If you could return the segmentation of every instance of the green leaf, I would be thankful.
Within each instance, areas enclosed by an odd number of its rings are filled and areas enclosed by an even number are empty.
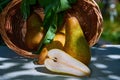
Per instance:
[[[23,18],[26,20],[30,14],[30,7],[31,5],[35,5],[37,1],[38,0],[22,0],[21,6],[20,7],[22,15],[23,13]]]
[[[72,4],[76,2],[78,0],[68,0],[70,4]]]
[[[43,21],[44,28],[46,32],[46,34],[39,47],[37,52],[35,53],[38,54],[39,54],[43,47],[43,45],[50,43],[53,39],[57,30],[57,27],[61,25],[63,21],[64,11],[72,7],[69,5],[73,3],[77,0],[51,0],[47,1],[43,0],[39,0],[39,4],[43,6],[45,9],[44,10],[45,14],[44,23]]]
[[[53,18],[53,20],[49,26],[48,30],[47,31],[46,35],[44,39],[44,42],[42,43],[46,44],[50,43],[53,39],[57,30],[57,15],[55,14]]]
[[[51,9],[49,13],[48,14],[48,15],[45,16],[44,23],[44,28],[46,32],[46,34],[42,41],[41,40],[41,44],[39,46],[38,50],[35,52],[32,53],[39,54],[40,53],[44,45],[50,43],[53,39],[57,30],[57,21],[58,23],[57,18],[57,14],[55,14]],[[54,16],[53,17],[53,15],[54,15]]]
[[[2,12],[3,8],[12,0],[0,0],[0,12]]]
[[[30,14],[30,8],[29,1],[27,0],[22,0],[21,6],[20,7],[22,15],[23,13],[23,18],[26,20]]]
[[[53,24],[53,25],[50,26],[48,30],[44,39],[44,42],[42,43],[46,44],[50,43],[53,39],[55,35],[56,31],[56,28],[53,28],[57,26]]]
[[[46,0],[48,1],[44,0],[38,0],[38,2],[41,6],[46,7],[55,1],[56,0]]]
[[[53,20],[53,16],[51,16],[55,13],[50,9],[46,11],[46,13],[43,24],[44,25],[44,29],[50,28],[49,27],[50,25]]]
[[[60,13],[58,13],[58,20],[57,21],[58,27],[62,26],[64,19],[64,12]]]
[[[66,10],[72,7],[70,5],[68,1],[69,0],[59,0],[59,1],[56,6],[57,6],[57,12],[65,11]]]
[[[29,0],[29,4],[31,5],[35,5],[37,1],[38,0]]]

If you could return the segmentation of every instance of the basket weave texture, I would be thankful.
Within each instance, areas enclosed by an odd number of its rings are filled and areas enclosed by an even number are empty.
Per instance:
[[[26,31],[26,21],[23,20],[22,15],[20,11],[20,5],[22,0],[12,0],[4,9],[0,15],[0,33],[4,41],[8,47],[17,53],[25,57],[32,58],[36,58],[39,56],[35,54],[32,54],[27,47],[24,42],[24,39]],[[73,5],[71,9],[67,10],[66,15],[67,16],[68,16],[67,14],[74,16],[78,19],[81,26],[85,35],[87,42],[88,40],[89,46],[92,46],[98,41],[101,34],[103,30],[102,25],[103,20],[102,17],[100,10],[96,3],[95,4],[94,0],[77,0],[77,2]],[[66,16],[65,18],[67,18]],[[64,24],[63,25],[64,27]]]

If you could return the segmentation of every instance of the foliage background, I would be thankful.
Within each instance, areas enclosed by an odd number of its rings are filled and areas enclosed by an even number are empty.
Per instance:
[[[103,24],[103,28],[104,28],[103,32],[101,36],[101,40],[102,39],[106,41],[111,42],[113,44],[120,44],[120,3],[117,3],[116,8],[118,14],[116,18],[115,16],[115,21],[114,22],[110,22],[109,13],[108,12],[105,14],[103,14],[103,20],[104,18]],[[103,4],[101,2],[99,3],[98,3],[101,9],[103,8]]]

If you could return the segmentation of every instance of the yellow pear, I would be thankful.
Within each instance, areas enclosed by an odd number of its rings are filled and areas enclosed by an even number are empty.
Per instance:
[[[43,31],[43,27],[42,23],[43,23],[40,17],[38,17],[40,16],[35,13],[31,14],[32,15],[28,18],[27,23],[27,31],[25,37],[25,42],[28,48],[30,49],[34,49],[38,47],[40,42],[43,37],[44,33]]]
[[[38,64],[44,64],[45,59],[47,58],[48,52],[50,50],[55,48],[63,50],[63,47],[65,43],[65,34],[61,33],[62,32],[58,32],[58,34],[57,32],[52,42],[48,44],[46,44],[44,48],[42,50],[39,56],[38,60]]]
[[[52,42],[46,45],[45,48],[46,46],[48,50],[55,48],[62,49],[63,49],[63,47],[65,43],[65,34],[61,33],[56,33],[56,34]]]
[[[64,47],[64,51],[73,57],[85,64],[88,65],[90,61],[91,56],[90,51],[89,45],[88,44],[86,40],[81,27],[76,17],[71,17],[67,19],[65,28],[66,32],[66,38]]]
[[[45,47],[44,47],[38,57],[38,61],[37,59],[36,64],[40,64],[40,65],[44,64],[45,59],[47,58],[48,52],[47,48]]]

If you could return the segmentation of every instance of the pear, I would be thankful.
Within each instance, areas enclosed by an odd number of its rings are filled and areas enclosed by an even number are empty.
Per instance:
[[[45,48],[46,46],[48,50],[55,48],[62,49],[63,49],[63,47],[65,43],[65,34],[63,33],[58,32],[58,34],[57,32],[52,42],[46,45]]]
[[[59,49],[50,49],[52,50],[48,51],[48,57],[49,58],[45,59],[45,63],[44,64],[47,69],[51,71],[59,73],[68,74],[76,76],[89,76],[90,72],[90,70],[85,64],[81,62],[69,55],[65,52]]]
[[[47,47],[43,48],[41,52],[38,57],[38,58],[35,62],[35,64],[42,65],[43,65],[46,58],[47,58],[48,52],[47,48],[45,48]]]
[[[83,63],[87,65],[90,63],[91,54],[90,53],[90,49],[88,44],[85,38],[84,34],[80,25],[76,17],[69,17],[71,18],[67,18],[66,23],[65,29],[66,33],[66,38],[64,47],[64,51],[70,55]]]
[[[38,62],[36,63],[40,64],[44,64],[44,62],[47,57],[48,51],[55,48],[63,50],[63,47],[65,43],[65,34],[60,32],[57,32],[52,42],[48,44],[45,45],[40,54],[38,58]]]
[[[43,23],[40,17],[38,17],[40,16],[35,13],[32,13],[30,17],[28,18],[27,23],[27,31],[25,37],[25,43],[29,49],[36,49],[39,45],[39,44],[42,39],[44,34],[43,27],[42,23]]]

